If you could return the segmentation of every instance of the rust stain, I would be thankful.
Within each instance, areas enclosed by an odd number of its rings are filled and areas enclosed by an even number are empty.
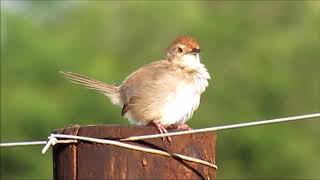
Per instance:
[[[208,154],[206,150],[204,150],[204,155],[207,159],[208,158]]]
[[[142,164],[143,166],[147,166],[147,162],[146,159],[143,158],[142,160]]]
[[[208,168],[204,168],[204,174],[206,179],[209,180],[211,179],[209,173]]]
[[[115,163],[115,159],[116,158],[112,157],[108,160],[110,161],[110,165],[109,170],[110,170],[110,174],[115,174],[115,167],[114,169]]]
[[[209,180],[211,179],[209,175],[207,173],[206,175],[206,179]]]

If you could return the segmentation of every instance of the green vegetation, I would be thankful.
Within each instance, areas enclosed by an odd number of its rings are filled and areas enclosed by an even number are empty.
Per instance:
[[[202,52],[202,60],[213,77],[207,91],[204,95],[199,109],[188,123],[194,128],[199,128],[310,113],[320,112],[320,3],[316,1],[286,2],[189,2],[121,2],[117,3],[104,1],[87,2],[67,1],[46,2],[36,1],[15,1],[16,8],[1,7],[1,141],[45,140],[51,130],[73,124],[129,124],[120,115],[121,109],[112,105],[104,96],[67,82],[58,74],[59,70],[74,71],[110,83],[119,83],[131,72],[145,64],[157,59],[163,58],[166,47],[178,35],[192,35],[199,40]],[[304,178],[319,178],[320,160],[320,124],[319,120],[291,123],[224,131],[218,133],[217,155],[218,175],[219,179],[230,178],[282,178],[287,177]],[[28,147],[1,148],[1,177],[8,179],[13,178],[29,178],[52,179],[51,153],[40,155],[41,146]]]

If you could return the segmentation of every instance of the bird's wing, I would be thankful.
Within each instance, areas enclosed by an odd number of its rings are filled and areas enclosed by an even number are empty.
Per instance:
[[[167,96],[171,93],[174,93],[177,86],[178,86],[177,82],[181,82],[179,71],[175,69],[173,69],[169,61],[162,61],[157,61],[148,65],[147,65],[133,73],[128,77],[120,87],[120,90],[125,97],[123,97],[124,101],[124,105],[122,111],[122,115],[124,115],[129,111],[133,112],[135,117],[140,121],[150,121],[161,116],[159,108],[163,107],[163,105],[166,101]]]

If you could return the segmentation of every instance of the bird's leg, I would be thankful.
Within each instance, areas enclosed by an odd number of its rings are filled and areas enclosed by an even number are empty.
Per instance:
[[[166,126],[162,125],[161,123],[157,123],[157,122],[152,121],[147,125],[155,126],[160,133],[161,134],[168,133],[167,128],[166,130]],[[167,137],[168,140],[171,144],[172,141],[170,137]],[[165,138],[166,137],[163,137],[163,141]]]

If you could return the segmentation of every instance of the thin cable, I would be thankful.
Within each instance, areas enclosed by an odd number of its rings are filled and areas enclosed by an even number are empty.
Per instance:
[[[229,129],[233,129],[260,125],[278,123],[290,121],[304,120],[314,118],[320,117],[320,113],[314,113],[316,114],[312,114],[297,116],[283,118],[268,120],[252,122],[244,123],[229,125],[221,126],[206,128],[187,131],[174,132],[170,133],[162,134],[147,135],[141,136],[133,136],[128,138],[122,139],[119,140],[122,141],[132,141],[145,139],[149,139],[161,137],[173,136],[189,134],[206,132],[224,130]],[[38,145],[42,145],[47,144],[47,141],[29,141],[27,142],[22,142],[4,143],[0,143],[0,147],[8,147],[19,146]]]
[[[122,139],[119,140],[122,141],[132,141],[150,139],[163,137],[174,136],[189,134],[199,133],[215,131],[230,129],[240,128],[254,126],[278,123],[291,121],[304,120],[313,118],[320,117],[320,113],[314,113],[316,114],[311,114],[298,116],[288,117],[275,119],[259,121],[244,123],[229,125],[213,127],[200,129],[185,131],[174,132],[162,134],[147,135],[139,136],[133,136],[128,138]]]
[[[8,147],[21,146],[36,145],[44,145],[48,143],[48,141],[30,141],[28,142],[22,142],[6,143],[0,143],[0,147]],[[56,144],[57,143],[72,143],[77,141],[74,140],[57,140]]]
[[[47,143],[47,141],[31,141],[27,142],[21,142],[5,143],[0,143],[0,147],[8,147],[17,146],[21,146],[36,145],[43,145]]]

